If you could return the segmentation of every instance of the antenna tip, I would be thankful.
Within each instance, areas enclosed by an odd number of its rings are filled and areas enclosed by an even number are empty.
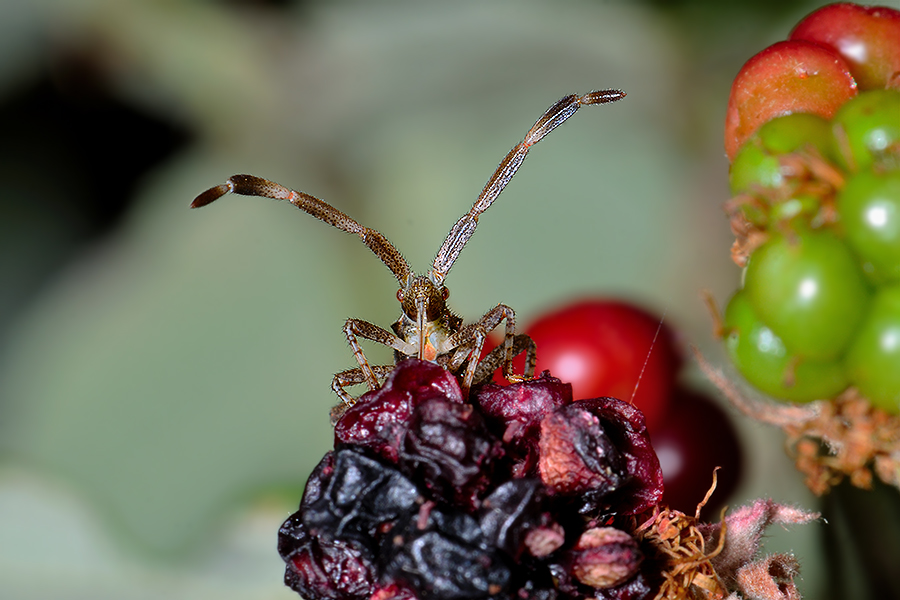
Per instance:
[[[220,184],[198,195],[191,203],[190,208],[199,208],[207,205],[222,197],[230,191],[231,187],[227,184]]]
[[[593,91],[586,94],[579,99],[579,103],[583,105],[599,104],[617,101],[625,97],[627,95],[624,91],[616,89],[609,89],[605,90]]]

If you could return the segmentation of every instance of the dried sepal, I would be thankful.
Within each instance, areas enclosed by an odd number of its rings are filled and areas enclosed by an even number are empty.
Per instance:
[[[815,494],[822,495],[846,477],[857,488],[871,489],[873,477],[877,476],[886,484],[900,488],[900,416],[889,414],[873,405],[853,388],[849,389],[832,401],[822,402],[824,408],[816,418],[803,422],[789,424],[783,428],[787,436],[787,445],[798,467],[806,476],[806,484]]]
[[[821,495],[846,478],[857,488],[870,489],[875,476],[888,485],[900,488],[900,415],[892,415],[874,406],[853,388],[849,388],[836,398],[800,404],[777,402],[744,392],[731,380],[707,361],[699,352],[695,351],[698,363],[709,380],[716,385],[737,409],[754,420],[779,427],[786,433],[786,446],[798,469],[804,474],[807,487],[817,495]]]
[[[786,554],[773,554],[745,566],[737,572],[736,581],[738,586],[748,598],[772,600],[800,600],[801,596],[793,580],[799,573],[799,564],[793,556]]]
[[[637,522],[633,533],[642,546],[652,547],[659,566],[662,583],[654,600],[688,598],[708,600],[721,600],[729,594],[711,561],[721,551],[726,538],[722,535],[718,542],[710,545],[708,538],[701,530],[698,518],[664,506],[655,506],[642,522]],[[724,523],[719,530],[724,533],[728,530]]]
[[[777,156],[783,183],[773,188],[756,184],[725,201],[723,207],[735,238],[731,250],[732,261],[742,268],[746,266],[752,253],[769,239],[771,229],[781,230],[799,215],[787,217],[781,213],[785,204],[801,197],[816,198],[816,208],[814,212],[803,217],[815,228],[833,224],[839,219],[836,209],[836,195],[845,183],[845,176],[822,157],[815,148],[809,146],[794,152]],[[753,216],[753,221],[747,218],[748,214]]]
[[[790,555],[776,554],[760,557],[761,541],[768,526],[806,523],[819,519],[819,514],[780,504],[768,499],[759,499],[728,514],[718,523],[701,523],[698,518],[663,506],[657,506],[646,514],[643,522],[636,518],[632,533],[643,549],[653,549],[650,559],[657,563],[662,581],[654,600],[673,600],[685,598],[700,600],[796,600],[801,598],[793,581],[800,571],[797,561]],[[698,515],[703,502],[697,508]]]
[[[738,574],[752,564],[772,557],[758,558],[763,536],[767,528],[774,524],[787,525],[808,523],[820,519],[820,514],[791,506],[780,504],[770,499],[757,499],[750,504],[739,508],[728,514],[720,524],[703,525],[700,528],[709,543],[721,544],[721,549],[710,560],[718,575],[726,582],[735,582],[739,587]],[[775,579],[780,578],[788,570],[782,569],[783,572],[771,574]]]
[[[731,256],[734,263],[741,268],[746,266],[753,251],[764,244],[769,238],[769,234],[761,228],[750,222],[745,215],[745,208],[760,211],[764,211],[764,204],[755,196],[748,194],[740,194],[725,202],[724,207],[732,233],[736,236],[731,248]]]

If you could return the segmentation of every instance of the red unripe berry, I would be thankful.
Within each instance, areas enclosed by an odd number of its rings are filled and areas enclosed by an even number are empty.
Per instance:
[[[813,113],[829,120],[840,106],[857,94],[857,86],[846,61],[834,51],[814,43],[802,41],[786,41],[773,44],[746,61],[733,83],[728,104],[725,127],[725,147],[729,160],[733,159],[740,147],[761,125],[778,116],[799,112]]]
[[[849,3],[838,3],[825,6],[813,12],[798,23],[789,36],[789,40],[803,40],[820,44],[834,50],[846,60],[860,90],[891,88],[900,88],[900,11],[885,6],[866,6]]]
[[[545,314],[525,329],[537,345],[537,373],[547,369],[551,374],[572,385],[574,399],[608,396],[632,402],[644,413],[651,432],[665,411],[680,363],[680,359],[673,333],[658,316],[623,301],[603,299],[589,299],[565,306],[554,312]]]
[[[740,482],[743,468],[742,449],[734,427],[726,414],[716,402],[702,394],[679,388],[673,395],[673,400],[663,426],[653,433],[653,446],[659,457],[665,483],[663,504],[691,515],[712,484],[713,471],[718,466],[716,490],[701,514],[704,520],[716,520],[720,510]]]

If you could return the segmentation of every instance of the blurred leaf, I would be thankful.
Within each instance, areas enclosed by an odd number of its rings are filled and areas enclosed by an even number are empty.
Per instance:
[[[328,289],[332,278],[326,263],[294,260],[312,247],[327,253],[335,239],[325,227],[317,227],[301,238],[277,206],[224,205],[192,213],[186,207],[194,191],[168,178],[141,200],[145,204],[130,227],[69,272],[19,326],[14,355],[8,356],[3,368],[4,395],[11,402],[10,417],[2,424],[4,441],[14,454],[63,474],[98,501],[108,515],[152,548],[166,551],[196,542],[228,505],[248,488],[304,478],[331,442],[327,411],[333,399],[329,389],[330,373],[346,363],[347,355],[323,352],[315,340],[340,336],[339,326],[349,306],[336,297],[326,313],[309,289]]]

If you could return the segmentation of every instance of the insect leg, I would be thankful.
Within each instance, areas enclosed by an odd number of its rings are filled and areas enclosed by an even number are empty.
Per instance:
[[[489,311],[476,322],[465,327],[451,337],[449,341],[451,346],[472,347],[469,351],[469,361],[463,379],[463,394],[467,393],[472,384],[478,362],[487,334],[498,326],[501,321],[506,320],[504,347],[504,375],[508,377],[511,373],[511,366],[513,346],[513,339],[515,335],[515,313],[509,306],[499,304]]]
[[[341,402],[331,409],[332,423],[336,422],[345,411],[358,401],[344,389],[349,386],[366,383],[366,377],[361,368],[353,368],[336,374],[333,379],[332,384],[332,389],[336,395],[340,398]],[[387,377],[395,367],[394,365],[371,365],[371,369],[380,381]]]
[[[478,363],[473,380],[473,386],[488,381],[493,373],[502,365],[505,358],[505,346],[501,345],[495,348]],[[536,363],[536,346],[533,340],[527,334],[516,334],[513,339],[513,358],[524,352],[526,353],[523,379],[533,379]]]
[[[363,381],[368,384],[370,390],[377,389],[379,382],[364,353],[357,336],[389,347],[400,352],[405,355],[410,355],[416,353],[416,346],[402,340],[392,333],[371,323],[358,319],[351,318],[346,321],[343,329],[363,376]]]

